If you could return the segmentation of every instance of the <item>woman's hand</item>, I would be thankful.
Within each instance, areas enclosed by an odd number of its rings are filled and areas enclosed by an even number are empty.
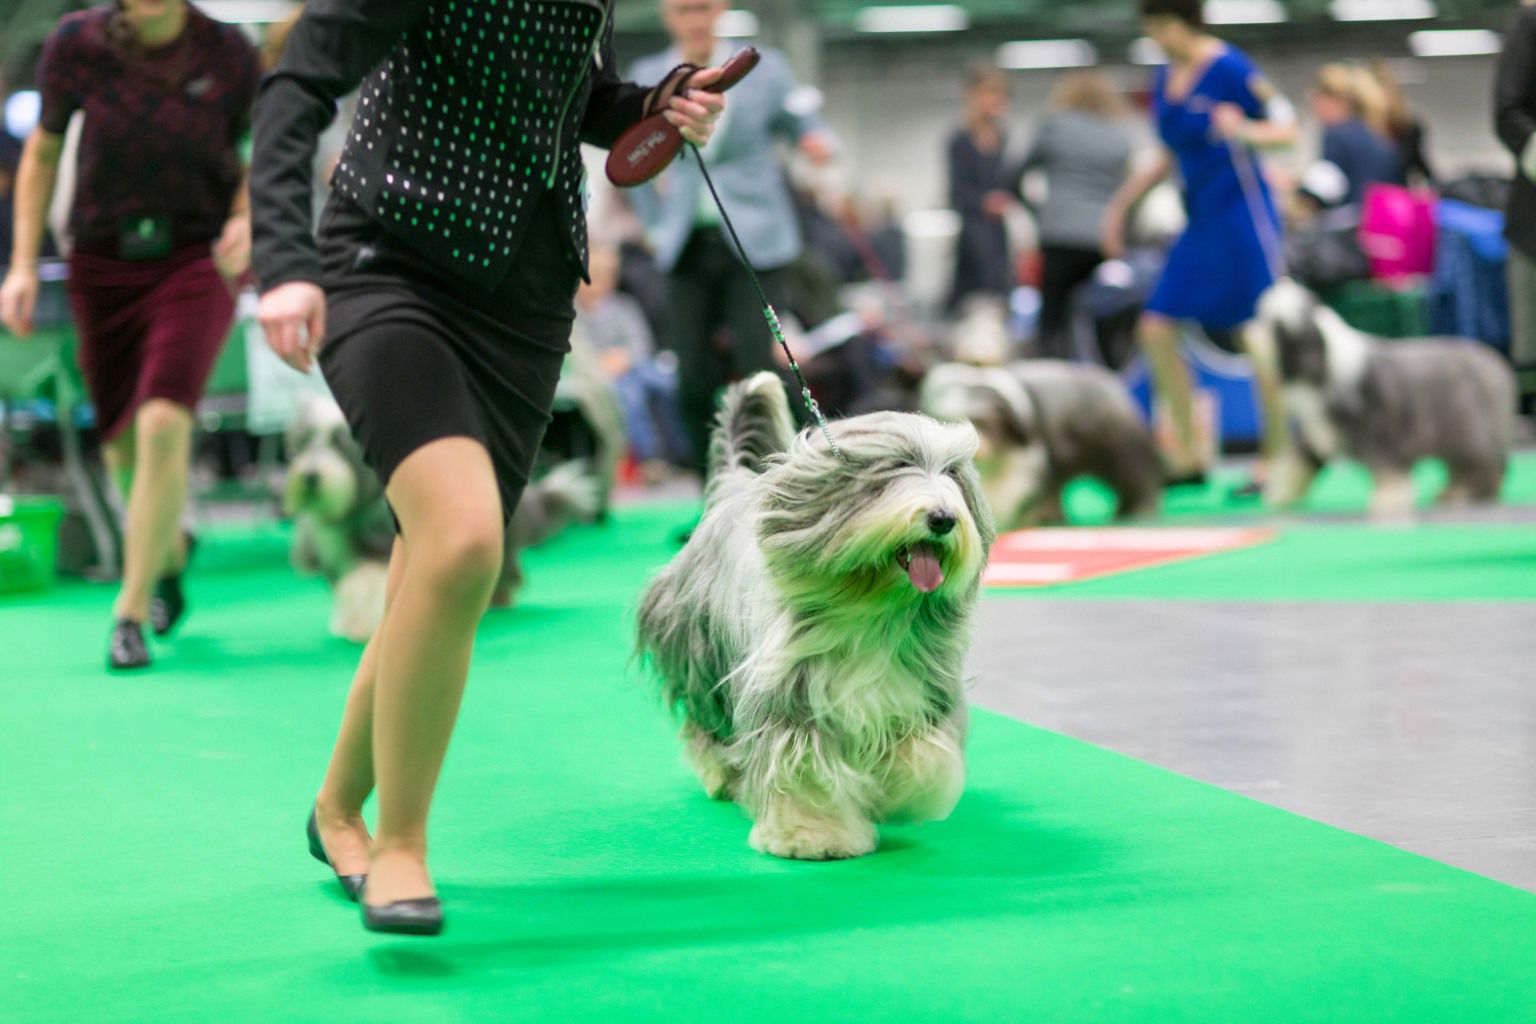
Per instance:
[[[213,247],[212,254],[215,265],[219,272],[228,282],[235,283],[250,267],[251,249],[251,229],[249,215],[237,214],[228,220],[220,237]]]
[[[726,100],[723,94],[705,91],[701,88],[718,80],[722,71],[718,68],[711,68],[695,74],[689,83],[689,88],[681,94],[672,96],[663,112],[664,119],[678,129],[685,140],[700,148],[707,145],[725,108]]]
[[[15,265],[8,272],[0,289],[0,324],[17,336],[25,338],[31,334],[33,329],[33,319],[39,288],[39,280],[35,267]]]
[[[315,284],[305,281],[292,281],[275,287],[261,295],[257,317],[265,331],[270,348],[288,365],[301,372],[308,373],[325,336],[326,299],[323,290]]]
[[[1250,121],[1240,106],[1232,103],[1221,103],[1213,107],[1210,115],[1212,130],[1218,137],[1226,140],[1245,141]]]

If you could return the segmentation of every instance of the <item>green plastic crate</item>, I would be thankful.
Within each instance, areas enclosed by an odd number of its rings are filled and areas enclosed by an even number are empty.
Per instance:
[[[51,498],[25,498],[0,495],[0,594],[48,588],[54,583],[59,525],[64,511],[61,503]]]
[[[1408,338],[1421,337],[1428,333],[1428,311],[1424,289],[1414,287],[1390,288],[1372,282],[1360,281],[1346,284],[1329,291],[1325,297],[1326,302],[1349,324],[1360,331],[1386,338]]]

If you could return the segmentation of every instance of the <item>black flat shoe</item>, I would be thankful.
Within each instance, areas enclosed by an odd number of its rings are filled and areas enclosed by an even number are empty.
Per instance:
[[[440,898],[428,897],[397,901],[377,907],[362,902],[363,923],[366,930],[380,933],[421,936],[436,936],[442,931],[444,918]]]
[[[141,624],[131,619],[121,618],[115,624],[109,641],[108,662],[110,668],[114,670],[132,670],[146,668],[152,663],[144,638]]]
[[[1206,487],[1210,481],[1206,470],[1196,470],[1175,476],[1168,476],[1164,482],[1164,487]]]
[[[318,861],[335,870],[328,858],[319,834],[315,811],[312,809],[307,824],[306,831],[311,855]],[[366,874],[343,875],[336,872],[336,878],[349,899],[357,903],[367,878]]]
[[[150,606],[150,623],[157,636],[164,636],[173,630],[185,616],[187,607],[182,581],[186,568],[190,563],[197,546],[196,537],[186,532],[186,556],[181,570],[174,574],[163,577],[156,583]]]

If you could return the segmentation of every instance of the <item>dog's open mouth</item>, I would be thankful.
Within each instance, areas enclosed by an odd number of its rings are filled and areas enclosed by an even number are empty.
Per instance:
[[[914,588],[923,593],[930,593],[937,589],[945,580],[937,546],[926,542],[919,542],[912,545],[900,548],[896,556],[898,563],[907,574]]]

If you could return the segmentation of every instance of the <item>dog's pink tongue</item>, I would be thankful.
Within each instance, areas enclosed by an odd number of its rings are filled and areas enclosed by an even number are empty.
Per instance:
[[[944,577],[941,565],[936,551],[932,546],[925,544],[917,544],[911,550],[907,571],[911,582],[916,589],[924,593],[929,593],[935,590],[943,583]]]

